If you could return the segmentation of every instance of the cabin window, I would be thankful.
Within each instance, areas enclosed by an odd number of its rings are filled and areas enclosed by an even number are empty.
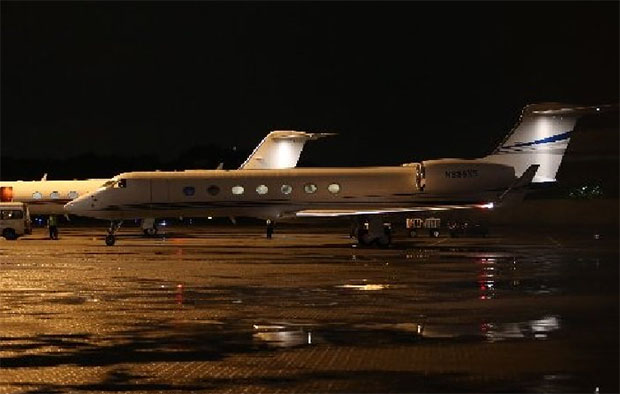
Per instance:
[[[212,196],[215,196],[219,194],[220,190],[220,188],[219,187],[215,185],[212,185],[207,188],[207,193]]]
[[[281,186],[281,192],[286,195],[290,194],[292,191],[292,186],[287,184],[285,184]]]
[[[187,186],[183,188],[183,193],[187,196],[193,196],[195,193],[195,188],[191,186]]]
[[[256,192],[260,195],[263,195],[267,193],[268,191],[268,187],[265,185],[260,185],[256,188]]]
[[[330,193],[335,194],[339,193],[341,189],[341,186],[337,183],[333,183],[329,185],[328,188],[327,188]]]
[[[1,211],[0,212],[0,219],[3,220],[7,220],[22,219],[23,217],[23,212],[19,210],[3,210]]]
[[[318,188],[317,188],[316,184],[310,183],[304,185],[304,191],[309,194],[312,194],[316,192]]]
[[[58,191],[53,191],[50,193],[50,197],[53,199],[59,199],[60,197],[60,195]]]
[[[68,198],[70,199],[74,199],[78,197],[79,195],[80,194],[76,191],[70,191],[67,195]]]
[[[231,190],[233,195],[242,195],[244,192],[244,187],[239,185],[235,185],[237,186],[233,186]]]
[[[33,193],[32,196],[33,199],[37,199],[37,200],[42,198],[42,194],[39,192],[37,191]]]

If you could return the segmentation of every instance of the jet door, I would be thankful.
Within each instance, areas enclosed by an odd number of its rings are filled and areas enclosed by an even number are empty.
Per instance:
[[[13,188],[9,186],[10,187],[0,187],[0,201],[3,202],[12,202],[13,200]]]
[[[151,208],[154,210],[159,210],[166,209],[166,206],[169,201],[168,181],[163,179],[154,179],[150,181],[151,183]]]

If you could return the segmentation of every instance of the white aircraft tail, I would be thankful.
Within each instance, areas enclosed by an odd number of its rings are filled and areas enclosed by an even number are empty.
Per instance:
[[[284,169],[297,167],[296,166],[306,141],[313,140],[335,134],[331,133],[309,133],[301,131],[272,131],[266,136],[246,160],[238,169]]]
[[[528,104],[523,110],[519,120],[513,129],[494,151],[488,156],[481,159],[485,161],[513,166],[516,176],[520,177],[533,164],[540,165],[532,181],[533,183],[550,182],[556,181],[556,175],[578,119],[585,114],[598,112],[613,107],[609,105],[585,107],[558,103]]]

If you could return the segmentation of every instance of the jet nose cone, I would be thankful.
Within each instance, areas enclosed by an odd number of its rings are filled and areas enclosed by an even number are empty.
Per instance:
[[[78,215],[82,214],[87,210],[91,209],[91,199],[87,196],[82,196],[71,201],[64,205],[64,208],[68,213]]]

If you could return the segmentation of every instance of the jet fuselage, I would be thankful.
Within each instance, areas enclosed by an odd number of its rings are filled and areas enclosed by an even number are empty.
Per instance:
[[[218,170],[167,172],[136,172],[121,174],[114,178],[116,182],[68,204],[66,208],[70,213],[112,220],[132,219],[146,216],[157,217],[171,217],[244,216],[274,219],[291,216],[306,210],[335,210],[378,211],[391,208],[409,209],[416,206],[425,207],[438,205],[482,203],[490,197],[496,197],[497,190],[505,190],[515,179],[513,168],[502,165],[459,160],[430,161],[426,166],[416,163],[407,166],[350,168],[300,168],[280,170]]]
[[[0,181],[2,200],[17,202],[22,202],[28,204],[31,215],[60,215],[65,214],[64,205],[70,201],[80,196],[93,192],[102,186],[109,179],[89,179],[87,180],[50,180],[28,181],[12,181],[8,182]]]

